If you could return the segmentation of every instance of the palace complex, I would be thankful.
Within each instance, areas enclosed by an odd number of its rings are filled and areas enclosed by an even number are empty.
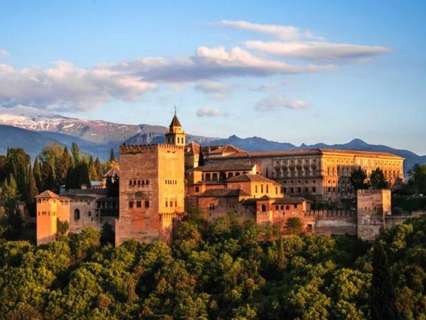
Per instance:
[[[191,209],[200,210],[208,221],[232,213],[240,220],[252,220],[259,224],[271,224],[280,228],[284,234],[288,231],[288,219],[299,218],[304,231],[319,234],[353,234],[365,239],[372,239],[384,228],[402,222],[407,216],[391,216],[390,190],[359,190],[357,194],[352,188],[350,181],[351,171],[362,167],[368,174],[373,170],[380,167],[391,187],[403,176],[403,158],[387,153],[315,148],[315,149],[263,152],[247,152],[231,145],[205,147],[193,142],[186,144],[184,131],[175,113],[163,144],[147,145],[121,145],[119,166],[111,169],[104,177],[119,184],[118,193],[112,195],[105,182],[102,187],[66,190],[57,194],[47,190],[36,197],[37,203],[36,224],[38,245],[54,240],[66,221],[70,232],[77,232],[86,227],[102,228],[106,222],[114,229],[116,246],[129,239],[145,242],[161,239],[169,242],[174,225]],[[333,204],[334,210],[314,210],[313,203]],[[345,208],[339,205],[346,200],[353,201],[353,208]]]

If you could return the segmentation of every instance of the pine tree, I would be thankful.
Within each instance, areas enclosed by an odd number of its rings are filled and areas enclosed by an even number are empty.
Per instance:
[[[79,165],[81,158],[79,146],[75,143],[72,143],[71,150],[72,157],[73,161],[73,165],[74,167],[77,166],[78,163]]]
[[[28,177],[29,175],[28,187],[28,191],[26,199],[26,204],[29,211],[32,216],[35,216],[35,199],[34,197],[38,194],[38,190],[37,187],[33,173],[33,171],[31,167],[29,167],[29,172]]]
[[[58,160],[59,160],[57,171],[57,175],[58,183],[59,185],[63,185],[66,183],[66,179],[68,172],[68,171],[72,164],[72,160],[67,147],[65,146],[63,150],[63,152],[61,156]]]
[[[34,161],[33,170],[33,174],[36,185],[38,190],[40,191],[44,191],[42,179],[41,174],[41,169],[38,157],[36,157]]]
[[[4,203],[7,210],[15,208],[19,195],[16,181],[13,175],[9,175],[9,176],[5,181],[2,188],[2,195],[1,193],[3,203]]]
[[[350,179],[351,183],[352,186],[354,190],[365,189],[369,188],[368,187],[368,185],[366,181],[367,179],[367,175],[365,171],[361,168],[359,168],[352,171]]]
[[[94,162],[94,167],[96,174],[96,178],[97,180],[101,180],[103,176],[102,169],[102,165],[98,157],[97,157]]]
[[[383,172],[380,168],[376,168],[378,169],[373,170],[370,175],[370,183],[372,188],[375,189],[380,189],[387,188],[388,186],[388,182],[387,182]]]
[[[395,294],[392,280],[392,276],[390,271],[386,252],[382,242],[376,241],[373,252],[373,274],[370,292],[370,306],[371,316],[373,320],[383,320],[381,319],[391,320],[398,319],[395,304]]]

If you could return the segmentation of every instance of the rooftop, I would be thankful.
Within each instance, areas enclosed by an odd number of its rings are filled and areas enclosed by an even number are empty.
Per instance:
[[[255,158],[281,156],[287,156],[310,155],[318,155],[337,154],[346,155],[373,156],[391,158],[395,158],[404,159],[404,158],[389,152],[363,151],[365,150],[340,149],[324,148],[306,148],[304,149],[297,149],[269,151],[255,151],[249,152],[243,151],[226,156],[222,157],[227,159],[238,158]]]
[[[248,171],[252,170],[255,165],[255,164],[250,161],[250,160],[242,159],[244,160],[239,160],[223,162],[222,161],[208,162],[205,165],[197,167],[195,170],[206,172],[211,171]]]
[[[211,190],[207,190],[203,193],[198,195],[198,197],[233,197],[246,196],[250,196],[247,193],[239,189],[209,189]]]
[[[276,181],[270,179],[258,174],[245,174],[243,175],[236,176],[229,178],[228,178],[227,182],[259,182],[272,183],[276,183]]]

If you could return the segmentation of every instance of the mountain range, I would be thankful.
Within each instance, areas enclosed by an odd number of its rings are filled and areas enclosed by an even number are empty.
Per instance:
[[[0,154],[4,154],[9,147],[21,147],[34,158],[46,144],[55,143],[69,146],[74,142],[78,144],[83,152],[106,160],[112,147],[116,151],[121,143],[135,144],[158,143],[163,141],[163,136],[167,129],[163,126],[143,124],[139,125],[129,125],[97,120],[85,120],[50,114],[37,114],[2,112],[0,116]],[[258,137],[243,138],[233,135],[227,138],[204,137],[188,134],[187,141],[194,141],[204,145],[231,144],[248,151],[287,150],[301,148],[331,148],[387,152],[401,156],[405,158],[405,170],[407,171],[416,163],[426,164],[426,155],[419,155],[408,150],[398,149],[383,145],[373,145],[356,138],[344,144],[331,144],[319,143],[311,145],[303,144],[299,146],[286,142],[277,142]]]

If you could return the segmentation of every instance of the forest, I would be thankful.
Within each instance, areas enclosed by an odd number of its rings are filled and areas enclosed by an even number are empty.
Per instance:
[[[239,224],[232,214],[207,225],[198,212],[191,212],[176,228],[171,245],[161,242],[142,244],[132,241],[113,248],[104,232],[87,229],[79,234],[71,234],[49,244],[37,247],[26,241],[1,241],[0,246],[0,314],[2,319],[305,319],[426,319],[426,217],[409,221],[385,232],[373,243],[367,243],[350,236],[333,236],[295,235],[280,237],[273,228],[258,226],[252,223]]]

